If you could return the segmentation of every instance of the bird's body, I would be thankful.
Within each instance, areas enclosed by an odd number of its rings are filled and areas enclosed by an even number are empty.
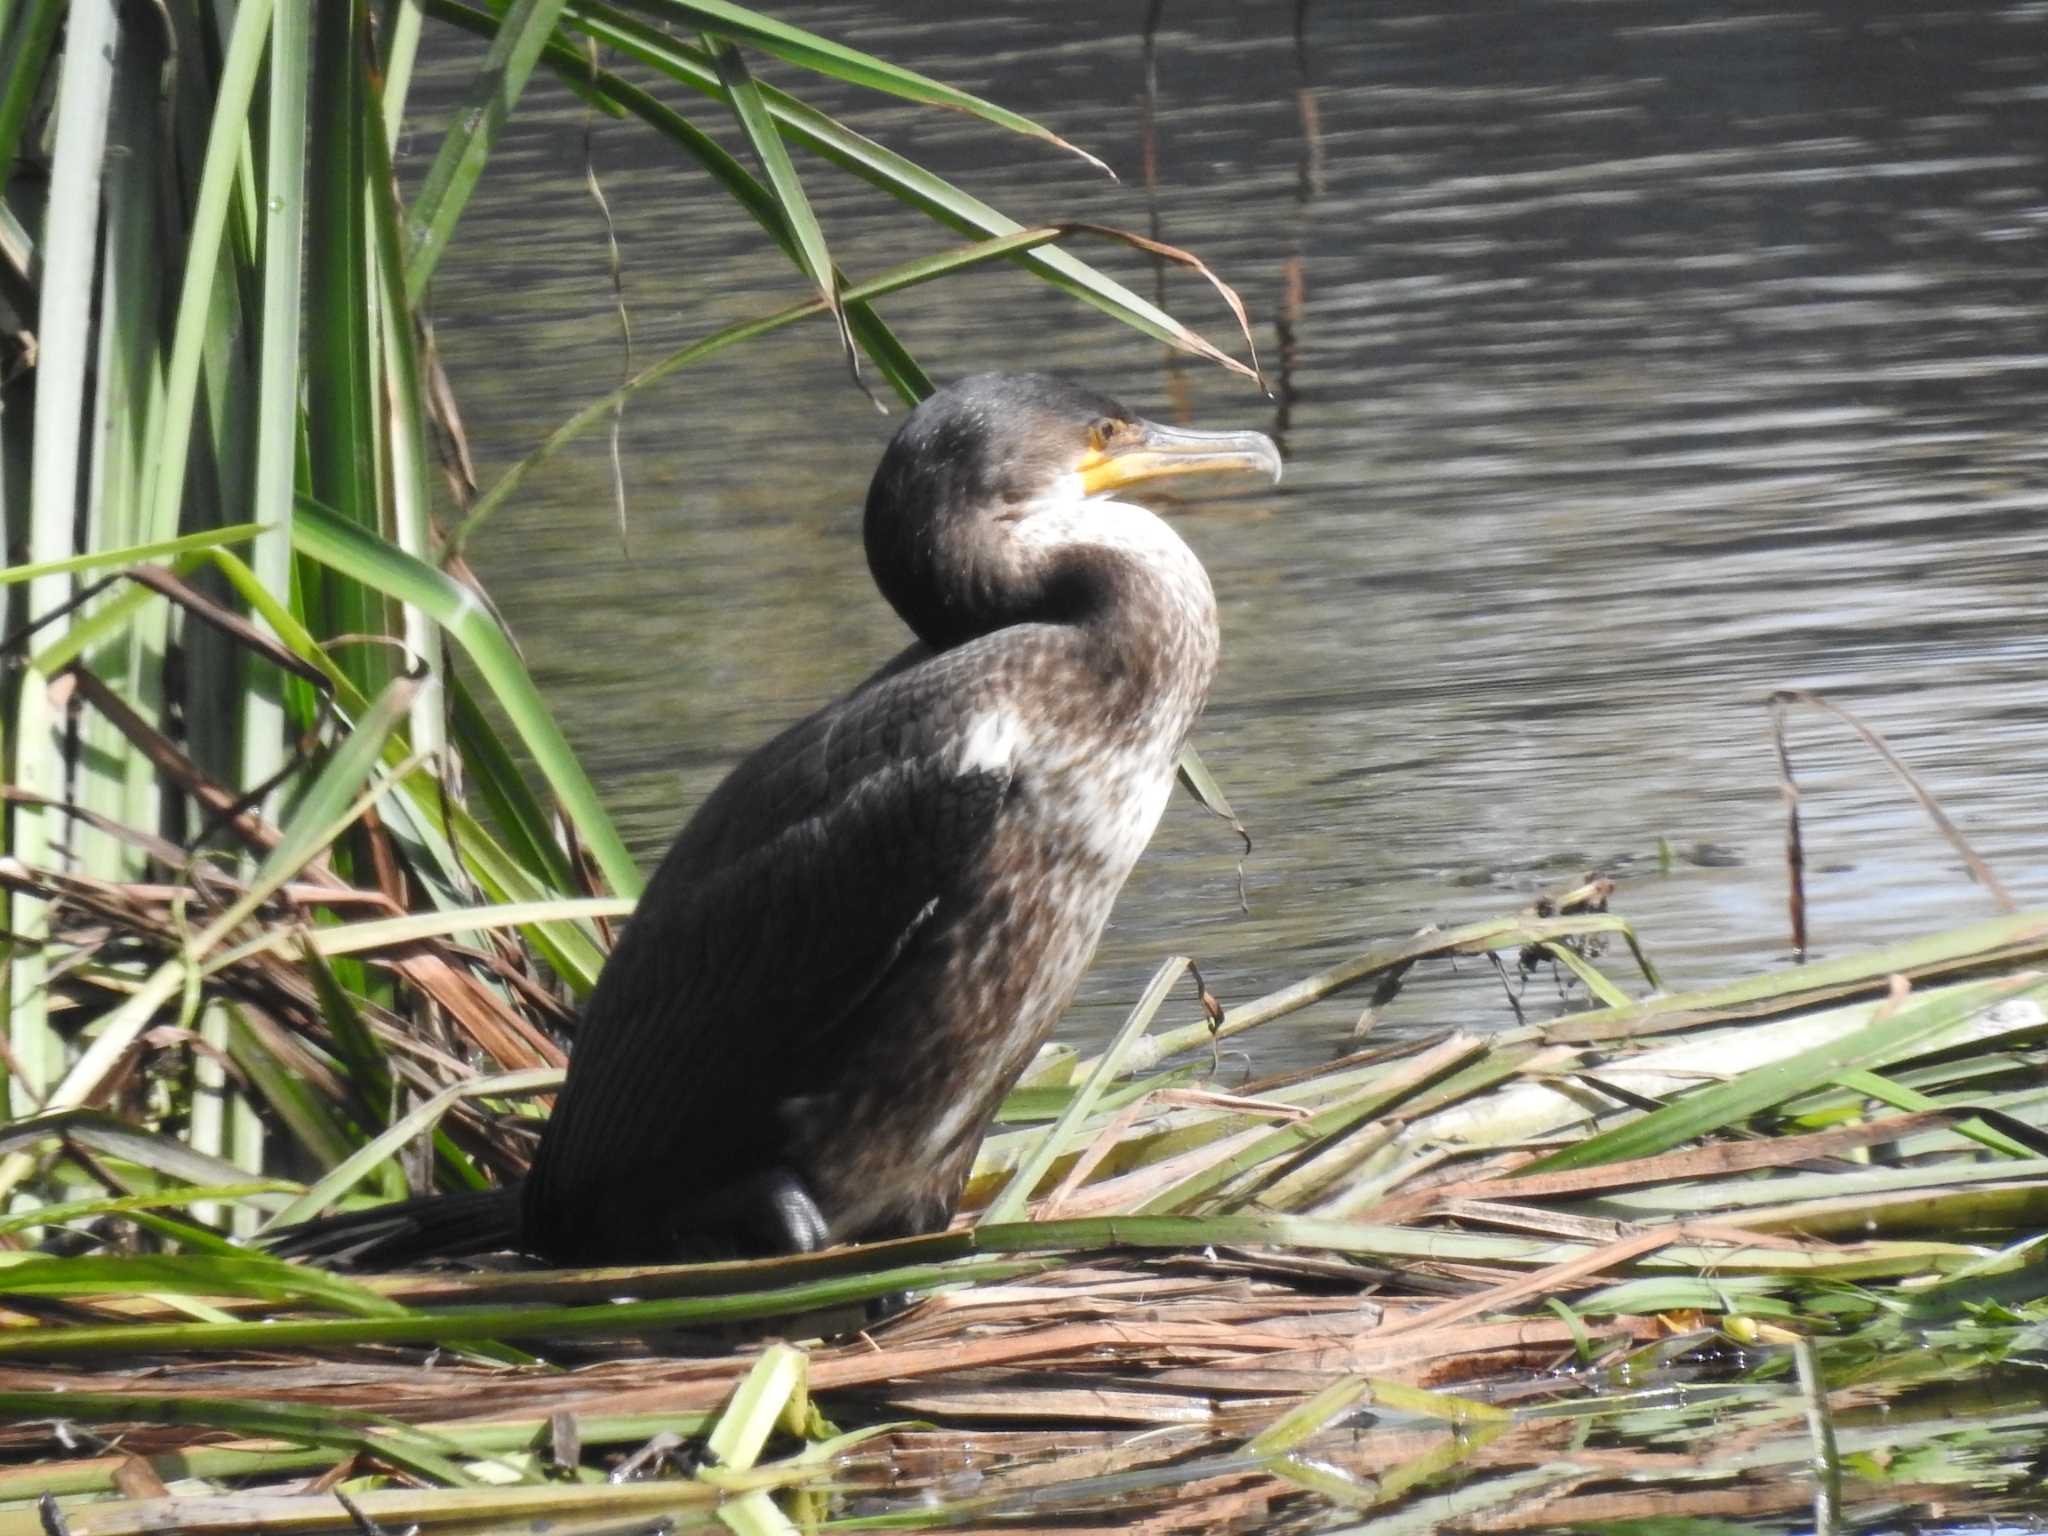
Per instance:
[[[413,1257],[454,1247],[517,1246],[556,1262],[584,1264],[763,1254],[936,1229],[951,1218],[987,1123],[1073,996],[1121,888],[1158,821],[1217,666],[1218,634],[1211,584],[1191,549],[1156,516],[1090,490],[1133,478],[1134,444],[1205,467],[1279,467],[1264,439],[1181,434],[1135,422],[1112,401],[1052,380],[985,375],[937,395],[906,420],[875,478],[865,527],[871,570],[919,641],[855,689],[750,753],[696,812],[660,865],[585,1008],[567,1077],[521,1197],[473,1197],[465,1237],[435,1240],[435,1208],[414,1201],[409,1240],[372,1243],[362,1257]]]

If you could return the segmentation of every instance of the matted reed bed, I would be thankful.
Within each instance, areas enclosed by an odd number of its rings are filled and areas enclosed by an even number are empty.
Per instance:
[[[962,1221],[949,1233],[786,1261],[570,1273],[514,1267],[350,1277],[275,1259],[192,1222],[193,1207],[287,1219],[352,1190],[397,1149],[447,1136],[509,1172],[531,1142],[536,1093],[556,1081],[539,1013],[514,1013],[486,958],[410,918],[305,928],[257,918],[206,985],[252,1000],[312,1093],[343,1088],[318,1069],[340,1044],[315,995],[294,992],[298,948],[352,953],[443,1000],[466,1045],[378,1037],[416,1107],[319,1181],[260,1185],[130,1118],[79,1108],[16,1124],[5,1144],[46,1186],[61,1168],[109,1188],[7,1224],[90,1235],[4,1256],[0,1532],[396,1528],[421,1521],[618,1530],[703,1519],[745,1531],[884,1526],[1187,1530],[1322,1528],[1350,1509],[1361,1529],[1570,1529],[1656,1519],[1812,1522],[1816,1511],[2025,1515],[2048,1440],[2048,1389],[2022,1368],[2048,1340],[2048,1072],[2048,914],[2017,914],[1896,947],[1692,992],[1630,1001],[1611,956],[1648,968],[1598,882],[1538,911],[1394,944],[1210,1020],[1159,1022],[1188,962],[1165,965],[1102,1056],[1048,1055],[985,1145]],[[1459,953],[1570,970],[1596,1006],[1488,1034],[1449,1032],[1372,1046],[1315,1069],[1219,1088],[1211,1041]],[[72,888],[61,909],[138,944],[170,923],[178,896],[160,887]],[[906,1291],[910,1308],[870,1325],[869,1306]]]

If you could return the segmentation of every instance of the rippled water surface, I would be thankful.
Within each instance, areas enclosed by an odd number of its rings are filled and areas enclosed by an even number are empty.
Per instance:
[[[1298,57],[1291,5],[1170,2],[1157,43],[1159,230],[1241,289],[1286,403],[1158,347],[1007,269],[892,298],[883,312],[935,376],[1026,365],[1076,373],[1152,415],[1276,431],[1290,460],[1283,487],[1180,506],[1178,524],[1211,569],[1226,624],[1226,664],[1199,744],[1258,839],[1238,911],[1233,836],[1182,799],[1126,893],[1069,1033],[1109,1028],[1160,956],[1189,947],[1224,1000],[1240,1002],[1373,942],[1506,910],[1590,867],[1620,874],[1618,901],[1678,985],[1786,962],[1779,799],[1762,698],[1778,686],[1818,689],[1882,729],[2023,902],[2048,899],[2044,388],[2048,383],[2048,5],[1849,3],[1763,11],[1650,2],[1310,6]],[[851,385],[822,322],[778,335],[642,395],[625,423],[629,530],[616,529],[603,444],[595,438],[531,479],[475,551],[559,715],[649,860],[741,751],[861,676],[904,638],[867,579],[857,536],[864,484],[891,427]],[[1148,227],[1140,147],[1141,5],[812,5],[802,21],[1036,116],[1120,169],[1113,185],[1070,157],[971,120],[769,74],[1017,216]],[[583,186],[583,108],[548,81],[492,166],[435,291],[440,340],[486,480],[621,374],[601,221]],[[604,124],[592,151],[617,227],[639,360],[804,295],[795,274],[706,179],[629,126]],[[1994,910],[1884,769],[1831,720],[1797,719],[1818,952],[1875,944]],[[839,260],[857,275],[954,242],[826,166],[802,165]],[[1417,976],[1385,1027],[1505,1019],[1499,986],[1472,967]],[[1339,999],[1268,1031],[1268,1061],[1320,1057],[1347,1033],[1359,1005]],[[1168,303],[1223,343],[1231,322],[1199,278],[1175,271]],[[1117,247],[1076,247],[1148,293],[1150,266]],[[707,103],[675,103],[724,133]]]

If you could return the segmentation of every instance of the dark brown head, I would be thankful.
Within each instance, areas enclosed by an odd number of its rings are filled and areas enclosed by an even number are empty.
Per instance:
[[[871,573],[885,597],[921,639],[938,650],[1015,623],[1061,618],[1086,595],[1060,579],[1060,562],[1044,537],[1023,537],[1025,520],[1055,513],[1076,544],[1086,543],[1085,503],[1138,483],[1176,474],[1250,470],[1278,479],[1281,464],[1272,442],[1258,432],[1196,433],[1148,422],[1100,392],[1051,376],[995,373],[971,376],[938,391],[912,411],[894,436],[870,485],[863,532]]]

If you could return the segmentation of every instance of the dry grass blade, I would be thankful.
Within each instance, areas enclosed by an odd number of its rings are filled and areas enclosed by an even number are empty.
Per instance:
[[[1623,1264],[1675,1242],[1686,1234],[1674,1225],[1621,1238],[1580,1257],[1503,1284],[1485,1292],[1436,1306],[1389,1327],[1390,1333],[1419,1332],[1448,1326],[1485,1313],[1505,1311],[1526,1300],[1561,1293],[1591,1276]]]
[[[1788,970],[1774,971],[1690,993],[1674,993],[1619,1007],[1603,1007],[1565,1014],[1544,1027],[1543,1036],[1552,1041],[1585,1044],[1631,1039],[1718,1023],[1782,1016],[1827,1001],[1889,994],[1896,976],[1916,984],[1945,977],[1996,973],[2048,961],[2048,912],[2035,911],[1993,919]]]
[[[323,691],[330,687],[325,675],[278,642],[269,632],[196,590],[170,568],[145,564],[131,567],[124,573],[129,579],[156,592],[237,644],[282,670]]]
[[[66,674],[89,703],[116,726],[150,764],[153,769],[197,799],[251,848],[267,850],[275,845],[277,834],[242,804],[242,797],[229,792],[202,773],[181,748],[148,722],[88,669],[76,668]]]
[[[1666,1184],[1781,1167],[1845,1154],[1876,1144],[1894,1142],[1917,1131],[1962,1122],[1969,1112],[1940,1110],[1845,1125],[1821,1132],[1710,1144],[1649,1157],[1545,1174],[1523,1175],[1509,1172],[1447,1184],[1429,1190],[1394,1196],[1356,1213],[1360,1218],[1386,1222],[1403,1222],[1436,1205],[1478,1194],[1503,1202],[1589,1193],[1641,1184]]]
[[[1190,331],[1187,349],[1227,368],[1251,377],[1270,398],[1272,391],[1259,364],[1256,344],[1245,305],[1236,290],[1191,252],[1152,237],[1109,226],[1075,222],[1063,227],[1074,233],[1086,233],[1121,242],[1159,258],[1191,269],[1208,282],[1228,307],[1239,328],[1250,359],[1248,369]],[[1242,833],[1233,814],[1226,817]]]

